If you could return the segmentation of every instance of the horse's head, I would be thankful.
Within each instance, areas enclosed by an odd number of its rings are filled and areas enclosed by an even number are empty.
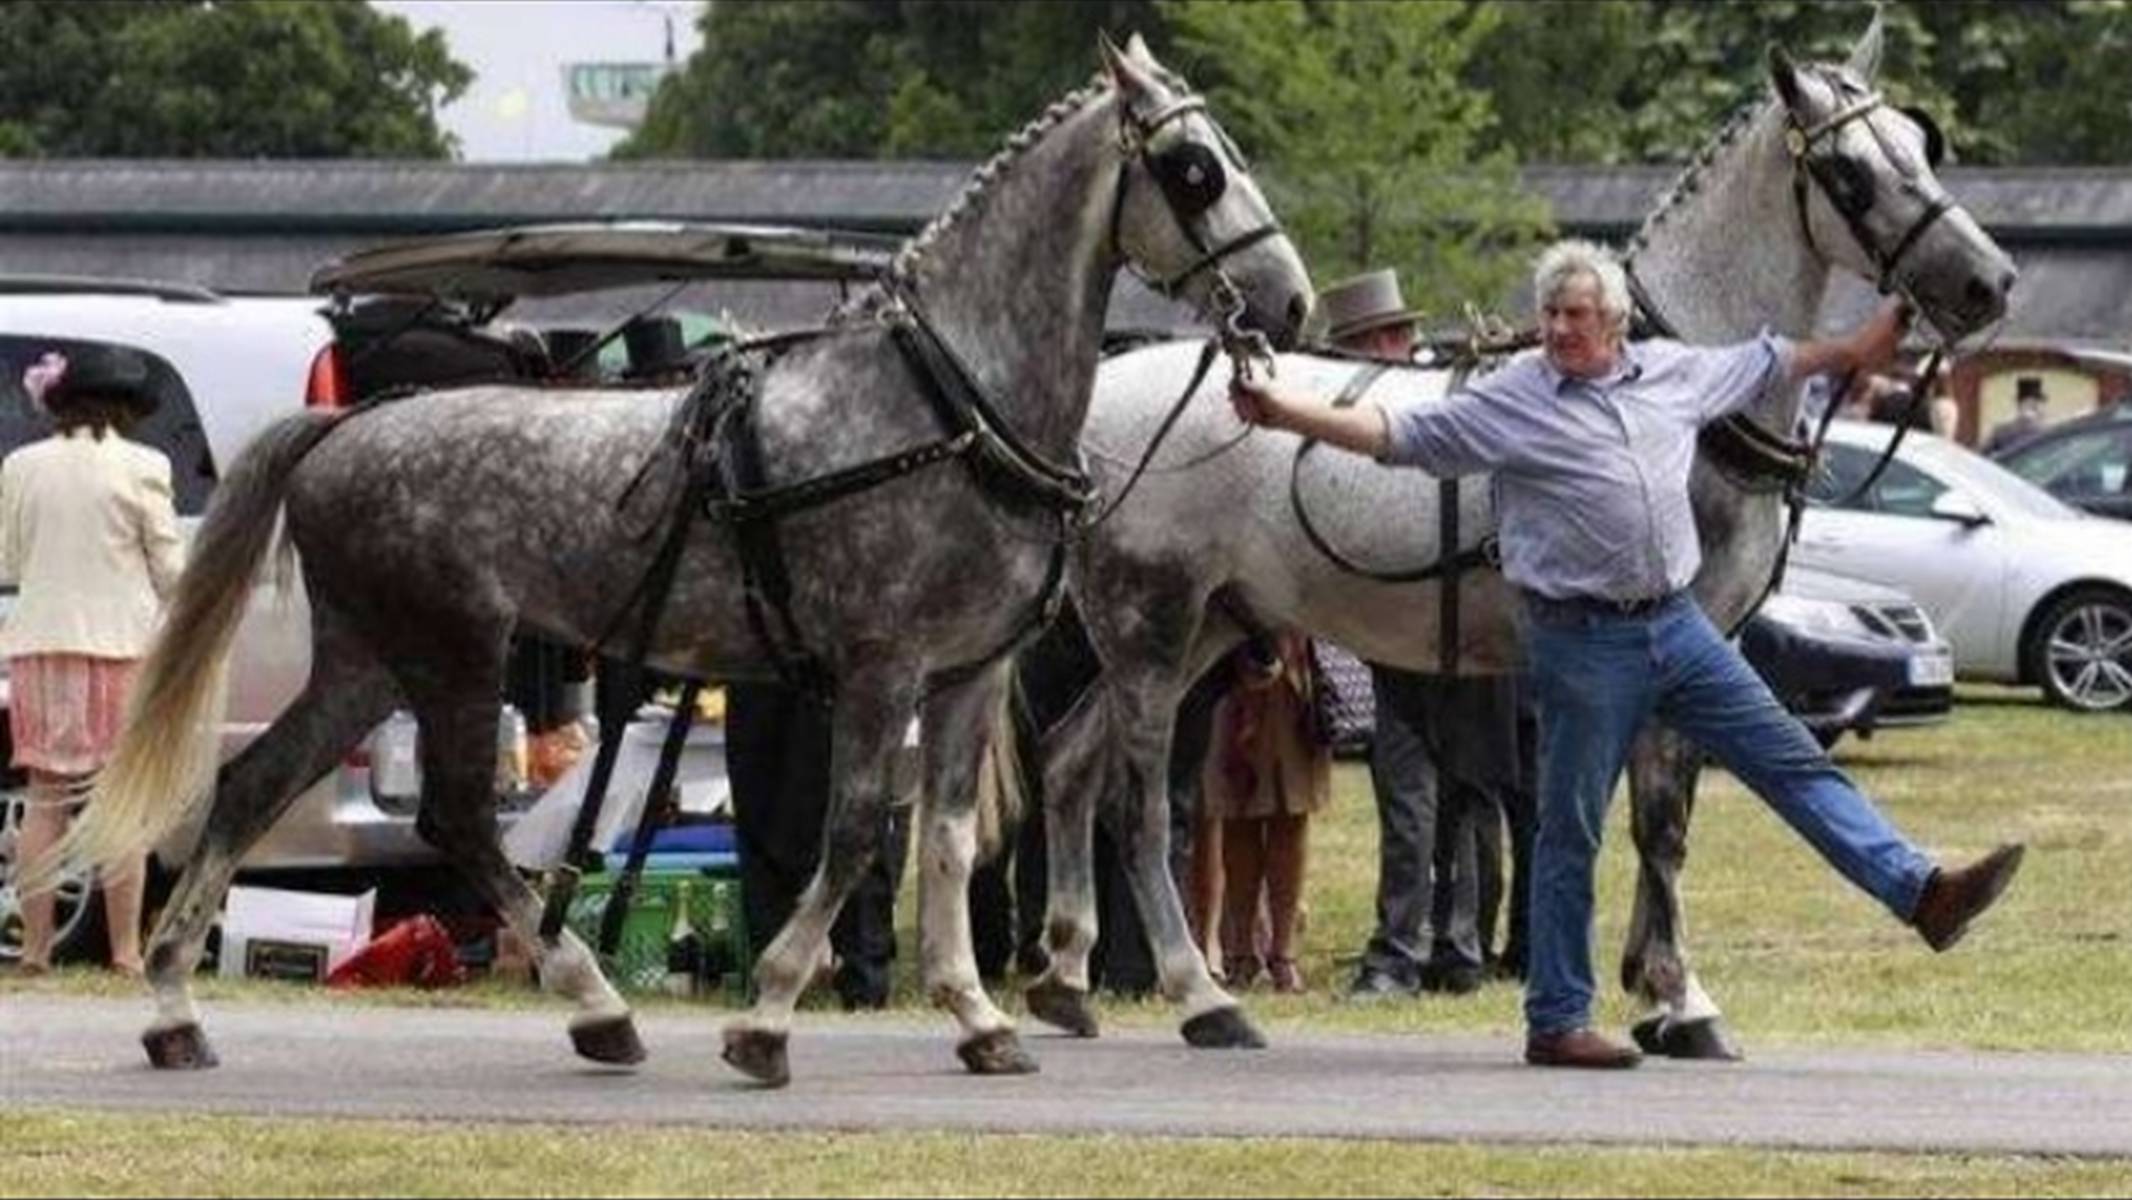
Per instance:
[[[1786,144],[1790,154],[1800,219],[1807,236],[1824,257],[1909,298],[1946,339],[1958,340],[2003,316],[2016,271],[2013,262],[1944,189],[1935,173],[1944,144],[1939,130],[1923,110],[1891,108],[1872,87],[1883,39],[1878,15],[1846,64],[1797,64],[1778,46],[1770,50],[1771,77],[1787,116]]]
[[[1115,243],[1132,268],[1158,293],[1188,299],[1204,316],[1221,325],[1240,300],[1242,325],[1263,332],[1277,349],[1294,345],[1313,300],[1308,274],[1235,146],[1184,82],[1159,64],[1136,34],[1122,52],[1105,37],[1101,45],[1106,68],[1118,95],[1119,144],[1125,155],[1113,218]]]

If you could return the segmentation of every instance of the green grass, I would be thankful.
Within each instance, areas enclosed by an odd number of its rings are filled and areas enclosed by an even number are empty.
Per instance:
[[[1301,1139],[1068,1138],[937,1134],[763,1134],[697,1130],[415,1125],[411,1123],[17,1112],[0,1147],[0,1196],[484,1196],[629,1195],[894,1196],[910,1195],[1101,1196],[1171,1195],[1272,1196],[1463,1195],[1520,1196],[2072,1196],[2122,1193],[2132,1164],[2092,1160],[1579,1147],[1506,1147]]]
[[[1967,686],[1950,722],[1840,744],[1837,760],[1905,831],[1937,855],[1963,860],[2003,840],[2026,840],[2030,857],[2011,891],[1959,947],[1944,956],[1929,953],[1915,934],[1851,887],[1728,775],[1714,770],[1704,776],[1683,884],[1690,952],[1703,980],[1748,1044],[1840,1043],[2132,1052],[2132,828],[2132,722],[2121,716],[2079,716],[2042,705],[2033,691]],[[1303,997],[1248,994],[1251,1010],[1271,1030],[1500,1033],[1509,1044],[1519,1035],[1518,989],[1502,982],[1463,998],[1426,997],[1396,1006],[1353,1006],[1338,997],[1371,926],[1378,836],[1367,774],[1360,763],[1342,762],[1336,770],[1335,802],[1313,825],[1302,964],[1313,989]],[[491,983],[443,992],[347,992],[201,977],[203,1003],[228,999],[430,1006],[561,1006],[527,988]],[[1620,1028],[1639,1015],[1612,981],[1629,911],[1635,859],[1624,791],[1613,806],[1599,880],[1599,956],[1604,1022]],[[900,914],[897,1007],[919,1012],[924,1004],[916,976],[914,872],[908,872]],[[0,995],[15,987],[131,996],[131,986],[91,971],[70,971],[30,985],[0,977]],[[1177,1017],[1167,1004],[1104,999],[1105,1020],[1125,1027],[1170,1025]],[[646,997],[646,1008],[682,1003]]]
[[[2013,888],[1956,949],[1938,956],[1875,902],[1855,890],[1731,776],[1714,769],[1703,776],[1682,886],[1690,952],[1701,978],[1748,1044],[1845,1042],[2008,1049],[2132,1051],[2132,795],[2132,722],[2121,716],[2080,716],[2047,707],[2030,691],[1966,686],[1953,718],[1940,726],[1883,732],[1871,740],[1839,743],[1836,760],[1905,832],[1942,859],[1964,861],[2003,840],[2026,841],[2030,854]],[[1368,777],[1358,764],[1340,765],[1333,807],[1314,823],[1306,896],[1310,911],[1303,964],[1314,988],[1303,998],[1251,995],[1252,1010],[1273,1028],[1493,1032],[1514,1040],[1521,1028],[1516,985],[1495,983],[1470,998],[1427,997],[1392,1007],[1346,1005],[1338,996],[1371,929],[1378,835]],[[1635,863],[1625,788],[1612,806],[1599,881],[1598,970],[1605,1002],[1599,1018],[1619,1029],[1639,1015],[1614,982],[1631,904]],[[1170,1018],[1160,1005],[1111,1006],[1119,1023]]]
[[[13,1111],[0,1150],[0,1195],[465,1195],[619,1194],[1354,1195],[2077,1195],[2125,1192],[2132,1163],[2034,1158],[1791,1153],[1763,1150],[1492,1146],[1285,1139],[1221,1140],[746,1133],[692,1129],[626,1130]],[[1703,790],[1684,889],[1696,964],[1749,1046],[1825,1043],[2106,1051],[2132,1051],[2132,951],[2126,932],[2132,900],[2132,724],[2121,717],[2074,717],[2007,689],[1969,688],[1950,723],[1842,745],[1838,759],[1902,827],[1936,853],[1962,859],[2007,838],[2028,841],[2031,857],[2012,891],[1957,951],[1935,957],[1905,928],[1850,888],[1729,777],[1713,772]],[[1351,762],[1338,769],[1336,804],[1314,827],[1305,967],[1315,987],[1306,997],[1247,997],[1268,1030],[1499,1033],[1509,1055],[1520,1030],[1516,988],[1494,983],[1477,995],[1364,1008],[1337,999],[1369,927],[1376,858],[1375,818],[1365,772]],[[203,977],[198,989],[209,1016],[218,1001],[471,1007],[562,1006],[525,988],[491,982],[443,992],[346,992]],[[1624,803],[1616,802],[1600,881],[1602,974],[1609,976],[1628,911],[1633,862]],[[93,972],[70,971],[29,984],[0,977],[0,998],[14,990],[131,997],[134,986]],[[907,1013],[919,1011],[910,897],[905,896],[897,1002]],[[1165,1004],[1105,1002],[1105,1019],[1116,1026],[1169,1027],[1177,1017]],[[1635,1014],[1611,989],[1602,1018],[1618,1028]],[[647,998],[645,1007],[672,1011],[685,1002]]]

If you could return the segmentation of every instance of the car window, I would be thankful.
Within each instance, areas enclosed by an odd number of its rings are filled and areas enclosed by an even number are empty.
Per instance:
[[[1933,502],[1948,488],[1931,476],[1899,460],[1890,462],[1869,490],[1841,506],[1847,509],[1910,516],[1929,516]],[[1818,506],[1830,507],[1854,493],[1879,461],[1879,453],[1832,442],[1825,445],[1809,487],[1809,499]]]
[[[190,394],[176,371],[162,357],[140,350],[150,363],[151,385],[158,397],[157,411],[134,426],[128,437],[162,451],[171,461],[175,507],[180,515],[197,516],[203,511],[216,481],[216,466]],[[50,419],[34,409],[21,385],[24,371],[47,351],[76,355],[88,343],[77,340],[0,335],[0,455],[49,435],[53,428]]]
[[[2132,435],[2132,428],[2095,429],[2037,445],[2024,454],[2003,464],[2020,476],[2064,498],[2110,497],[2132,491]]]

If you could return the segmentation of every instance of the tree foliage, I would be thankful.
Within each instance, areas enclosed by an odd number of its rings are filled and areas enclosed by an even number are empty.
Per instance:
[[[1152,0],[1103,0],[1071,4],[1003,4],[982,0],[833,0],[823,3],[755,2],[708,5],[700,19],[704,47],[661,86],[643,126],[613,152],[617,158],[670,157],[780,158],[819,157],[975,158],[995,151],[1001,139],[1063,93],[1086,82],[1095,71],[1097,30],[1160,32]]]
[[[1183,69],[1207,92],[1224,125],[1262,164],[1257,173],[1321,281],[1382,265],[1400,267],[1408,301],[1443,312],[1461,297],[1501,295],[1551,225],[1544,201],[1520,192],[1508,150],[1483,151],[1482,142],[1494,119],[1488,98],[1461,80],[1467,60],[1496,27],[1497,9],[1454,5],[1320,4],[1291,0],[1240,5],[1211,0],[1176,0],[1165,5]]]
[[[1466,78],[1493,97],[1501,117],[1494,144],[1513,148],[1524,161],[1589,162],[1677,161],[1687,156],[1727,113],[1767,92],[1766,47],[1780,44],[1801,59],[1842,60],[1870,20],[1872,5],[1832,0],[1764,0],[1751,4],[1712,4],[1689,0],[1534,0],[1505,5],[1497,34],[1479,48]],[[2132,139],[2132,107],[2121,67],[2132,47],[2132,15],[2125,0],[1937,0],[1882,5],[1886,42],[1879,82],[1893,103],[1921,105],[1941,124],[1957,161],[1979,164],[2065,164],[2123,162]]]
[[[12,48],[0,79],[0,155],[59,157],[446,157],[454,146],[437,124],[436,109],[462,93],[473,77],[435,30],[417,35],[403,18],[378,13],[366,3],[313,4],[281,0],[129,0],[96,4],[14,0],[0,7],[0,43]]]

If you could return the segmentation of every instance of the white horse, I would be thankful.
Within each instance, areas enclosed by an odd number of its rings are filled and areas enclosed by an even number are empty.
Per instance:
[[[1162,993],[1184,1007],[1184,1037],[1197,1046],[1261,1045],[1235,1000],[1214,983],[1190,937],[1166,862],[1165,770],[1175,709],[1184,688],[1242,636],[1235,612],[1262,626],[1294,625],[1380,663],[1424,672],[1440,669],[1436,583],[1385,583],[1340,570],[1311,543],[1290,504],[1292,471],[1312,524],[1352,559],[1387,569],[1438,561],[1438,481],[1418,470],[1387,470],[1356,456],[1323,451],[1300,460],[1293,434],[1243,431],[1224,399],[1222,372],[1212,373],[1163,445],[1157,465],[1075,555],[1071,585],[1104,674],[1046,740],[1049,855],[1048,971],[1027,989],[1031,1013],[1066,1030],[1092,1036],[1098,1027],[1087,1003],[1087,958],[1095,933],[1087,849],[1097,803],[1118,807],[1112,828],[1158,960]],[[1740,340],[1765,327],[1795,336],[1809,334],[1833,267],[1905,292],[1946,339],[1959,339],[2000,317],[2015,273],[2008,257],[1949,199],[1931,170],[1936,130],[1881,103],[1870,83],[1881,48],[1877,18],[1847,64],[1799,65],[1773,50],[1770,99],[1732,121],[1686,171],[1634,240],[1630,264],[1650,321],[1698,344]],[[1638,1037],[1667,1054],[1737,1055],[1685,960],[1677,886],[1698,758],[1684,740],[1655,727],[1640,740],[1631,762],[1635,835],[1643,867],[1622,978],[1657,1009]],[[1712,619],[1728,627],[1752,609],[1771,577],[1784,530],[1783,472],[1801,469],[1802,453],[1746,454],[1747,467],[1715,464],[1708,435],[1691,484],[1705,560],[1694,590]],[[1176,343],[1113,358],[1102,367],[1083,443],[1113,497],[1193,373],[1198,347]],[[1479,675],[1514,669],[1522,656],[1512,597],[1499,572],[1474,568],[1461,576],[1460,669]],[[1338,395],[1365,367],[1350,360],[1290,354],[1277,359],[1281,382],[1309,394]],[[1441,370],[1392,369],[1374,383],[1368,399],[1405,403],[1442,397],[1450,380]],[[1494,529],[1488,485],[1467,480],[1460,507],[1467,548]],[[1796,396],[1764,399],[1744,419],[1777,443],[1795,426]],[[1752,445],[1754,429],[1736,426],[1718,439]]]

